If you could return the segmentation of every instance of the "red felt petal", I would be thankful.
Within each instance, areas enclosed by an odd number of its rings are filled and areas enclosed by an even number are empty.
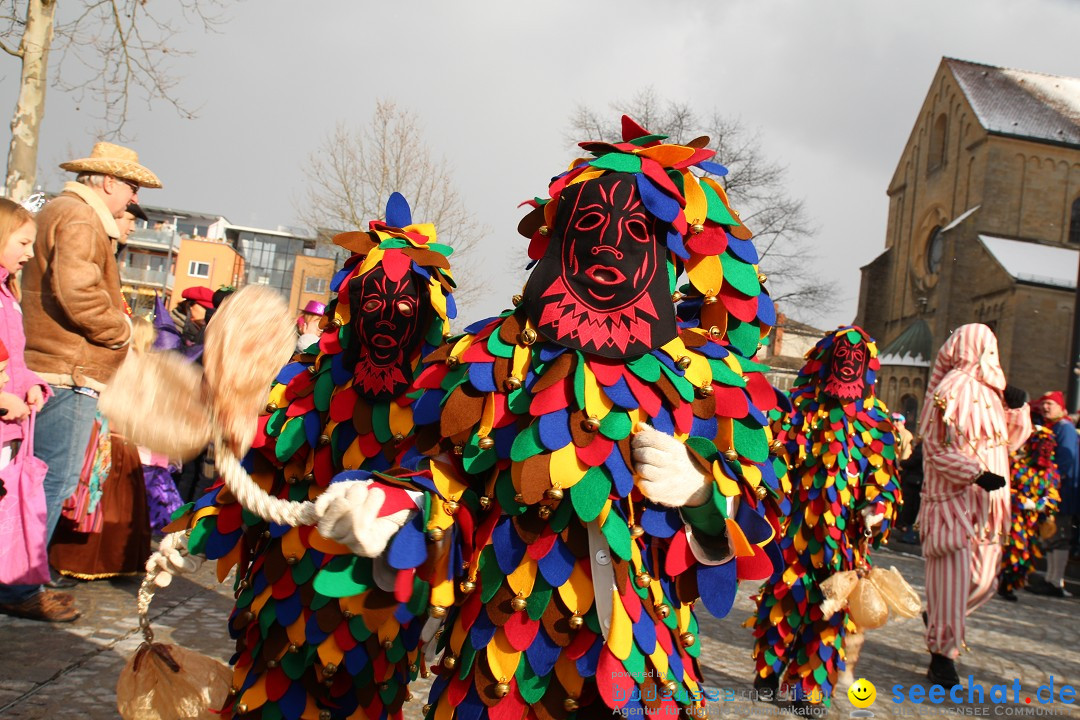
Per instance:
[[[596,377],[600,385],[607,387],[614,385],[622,377],[623,371],[623,364],[612,361],[601,360],[598,358],[590,358],[587,362],[589,368]]]
[[[289,405],[286,411],[286,416],[290,418],[297,417],[315,409],[315,398],[313,393],[306,396],[292,400]]]
[[[325,332],[320,336],[319,345],[321,351],[326,354],[337,354],[343,350],[338,332]]]
[[[376,456],[382,451],[382,447],[373,432],[358,436],[357,440],[359,448],[365,458],[371,458]]]
[[[567,408],[570,402],[570,389],[569,384],[565,379],[538,393],[533,399],[530,406],[530,414],[534,416],[541,416],[559,410]]]
[[[530,619],[527,612],[514,612],[502,628],[511,647],[518,651],[524,651],[532,644],[538,632],[540,625],[538,621]]]
[[[758,310],[758,297],[751,298],[744,295],[733,288],[725,281],[722,286],[719,294],[726,309],[734,316],[742,322],[749,322],[756,318]]]
[[[550,240],[548,236],[545,236],[537,231],[530,240],[528,248],[528,257],[532,260],[540,260],[546,252]]]
[[[495,359],[487,349],[486,344],[478,340],[474,341],[461,357],[462,361],[468,363],[487,362],[491,362]]]
[[[329,410],[330,419],[338,423],[343,422],[352,418],[354,409],[356,404],[357,396],[355,392],[337,391],[331,399]]]
[[[347,652],[353,649],[358,642],[351,632],[349,622],[343,622],[338,625],[333,634],[336,642],[338,646],[342,651]]]
[[[611,709],[618,709],[626,705],[630,698],[635,686],[635,681],[625,669],[620,660],[613,655],[609,648],[605,645],[601,651],[595,676],[598,692],[603,702]]]
[[[219,533],[226,534],[231,533],[240,528],[242,521],[242,509],[240,503],[231,503],[226,505],[221,506],[216,521],[216,526]]]
[[[597,636],[596,634],[582,626],[576,633],[573,639],[563,652],[570,660],[576,660],[589,651],[593,645]]]
[[[459,620],[463,627],[467,630],[471,629],[484,606],[481,599],[481,588],[477,587],[470,595],[462,608]]]
[[[581,462],[590,467],[602,466],[610,454],[614,443],[609,439],[600,435],[595,435],[589,445],[583,448],[576,448],[576,452],[577,456]]]
[[[395,599],[402,604],[408,602],[411,596],[413,588],[414,569],[398,570],[395,580]]]
[[[662,622],[655,622],[657,642],[658,644],[668,656],[672,655],[674,648],[671,636],[671,630],[665,626]]]
[[[398,282],[408,271],[412,261],[410,257],[406,255],[399,249],[390,249],[385,252],[381,263],[387,277],[391,282]]]
[[[543,531],[539,537],[532,543],[527,546],[528,555],[536,561],[546,556],[558,537],[549,526],[545,526]]]
[[[448,699],[453,706],[459,705],[464,699],[468,693],[468,691],[472,684],[472,675],[467,675],[466,679],[461,679],[455,671],[446,691]],[[381,677],[381,675],[376,675],[376,677]]]
[[[723,227],[712,223],[708,223],[703,226],[703,232],[696,234],[691,234],[685,242],[686,247],[693,252],[702,255],[720,255],[726,250],[728,243],[728,236]]]
[[[629,372],[625,372],[624,377],[631,391],[640,404],[642,409],[651,417],[655,417],[659,412],[662,406],[662,402],[661,395],[652,387],[644,383],[639,380]]]
[[[424,369],[414,383],[417,388],[426,389],[436,389],[440,388],[442,381],[449,372],[448,366],[443,363],[431,365]]]
[[[716,152],[715,150],[705,149],[697,149],[695,153],[690,157],[673,165],[673,169],[681,169],[693,166],[698,163],[709,159],[715,156]]]
[[[508,402],[508,395],[497,393],[490,396],[494,401],[493,410],[494,408],[494,415],[493,428],[500,428],[516,421],[517,416],[509,411]]]
[[[666,193],[679,202],[681,207],[685,207],[686,203],[685,199],[682,194],[660,164],[654,160],[640,155],[642,163],[642,170],[645,175],[656,184],[662,188]]]
[[[331,448],[328,445],[317,448],[313,465],[313,471],[317,484],[322,487],[328,486],[336,471]]]
[[[511,678],[509,683],[510,687],[510,692],[497,703],[488,709],[488,716],[489,720],[520,720],[525,714],[528,709],[517,687],[516,678]]]
[[[748,409],[746,394],[741,388],[720,386],[714,384],[714,394],[716,405],[716,415],[721,417],[742,418],[746,416]]]
[[[688,433],[692,430],[693,416],[692,405],[688,403],[682,403],[672,411],[676,431],[680,433]]]
[[[747,382],[746,390],[755,407],[763,412],[767,412],[775,407],[776,403],[776,395],[773,388],[763,373],[751,373],[746,376]]]
[[[280,667],[267,669],[265,687],[268,700],[275,702],[281,698],[289,688],[291,681]]]
[[[664,561],[664,571],[670,577],[676,577],[686,571],[696,563],[696,559],[693,554],[686,539],[684,532],[676,532],[672,537]]]
[[[772,564],[767,554],[759,546],[753,546],[754,553],[753,557],[737,557],[736,561],[737,579],[742,580],[760,581],[768,579],[772,573]]]
[[[627,583],[620,596],[624,608],[632,621],[639,622],[642,610],[641,600],[631,583]]]
[[[285,572],[273,585],[271,589],[271,594],[274,599],[280,600],[290,597],[296,593],[296,585],[292,577],[290,572]]]
[[[621,131],[623,141],[628,142],[637,138],[651,134],[630,117],[624,114],[621,119]]]

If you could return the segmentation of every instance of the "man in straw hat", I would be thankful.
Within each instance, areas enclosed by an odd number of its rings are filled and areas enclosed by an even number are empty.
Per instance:
[[[40,415],[35,434],[36,455],[50,466],[44,480],[50,537],[60,516],[63,503],[75,489],[93,425],[98,393],[105,387],[126,355],[132,326],[123,301],[113,247],[122,236],[116,219],[123,216],[130,203],[137,203],[140,188],[161,188],[158,176],[139,163],[136,151],[110,143],[95,143],[90,156],[61,164],[61,168],[76,173],[75,181],[66,183],[61,194],[46,204],[38,216],[34,258],[23,270],[23,311],[27,337],[26,364],[52,386],[54,396]],[[42,600],[45,595],[38,586],[0,586],[0,612],[47,621],[72,620],[77,614],[51,611],[56,604]]]

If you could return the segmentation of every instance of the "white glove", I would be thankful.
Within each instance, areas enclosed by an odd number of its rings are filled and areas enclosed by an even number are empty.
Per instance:
[[[654,502],[669,507],[700,506],[709,499],[712,489],[713,479],[702,470],[692,459],[686,446],[668,434],[658,431],[644,423],[639,423],[631,440],[634,470],[639,479],[638,486],[645,497]]]
[[[872,531],[883,523],[885,515],[882,513],[874,514],[871,506],[866,506],[861,511],[864,527],[868,530]]]
[[[380,556],[395,533],[407,523],[415,511],[404,509],[385,517],[377,517],[385,499],[385,492],[377,487],[372,487],[369,481],[346,481],[331,484],[327,490],[316,499],[315,507],[318,517],[317,530],[323,537],[347,546],[354,554],[370,558]]]
[[[1029,510],[1029,511],[1037,509],[1037,505],[1035,501],[1028,499],[1024,499],[1021,506],[1025,510]]]
[[[146,566],[148,572],[158,572],[153,582],[159,587],[166,587],[171,583],[173,576],[196,572],[205,560],[202,556],[188,554],[188,540],[186,531],[167,534],[161,541],[158,549],[148,560]]]

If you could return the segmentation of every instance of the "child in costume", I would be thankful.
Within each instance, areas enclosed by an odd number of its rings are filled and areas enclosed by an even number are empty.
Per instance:
[[[858,631],[845,609],[830,613],[820,584],[837,572],[858,569],[867,561],[866,544],[871,538],[875,547],[885,535],[895,517],[899,493],[896,469],[896,442],[888,408],[875,396],[874,385],[878,365],[876,344],[860,327],[842,327],[821,339],[811,351],[790,392],[792,411],[785,415],[774,410],[774,434],[783,447],[790,470],[782,479],[784,494],[781,510],[786,517],[781,543],[785,568],[771,577],[759,596],[756,617],[752,620],[756,668],[755,687],[775,695],[782,680],[798,705],[819,701],[829,705],[839,675],[845,668],[845,640]]]
[[[233,689],[222,710],[223,718],[400,718],[409,678],[416,675],[420,626],[411,620],[427,610],[425,577],[434,577],[436,562],[416,573],[415,565],[402,566],[397,556],[373,561],[332,540],[312,526],[292,527],[262,521],[237,502],[226,487],[220,484],[187,509],[183,525],[192,527],[186,561],[175,555],[168,572],[191,571],[201,555],[216,560],[219,580],[236,566],[236,605],[228,624],[237,645]],[[442,342],[448,319],[455,315],[447,246],[437,243],[433,225],[413,223],[407,202],[396,192],[387,204],[386,221],[372,221],[368,232],[347,232],[334,240],[353,253],[331,282],[333,294],[315,356],[303,354],[280,371],[260,420],[255,444],[243,463],[253,479],[271,496],[294,500],[318,500],[335,477],[346,480],[389,468],[413,429],[414,394],[407,393],[422,356]],[[385,515],[365,517],[366,533],[354,549],[378,556],[387,541],[373,551],[370,541],[382,522],[397,530],[404,517],[416,514],[415,495],[387,481],[377,492]],[[404,605],[410,591],[416,593],[416,603]]]
[[[1009,534],[1003,550],[998,592],[1003,599],[1013,602],[1018,600],[1015,591],[1026,586],[1028,577],[1034,569],[1034,560],[1043,557],[1039,544],[1035,542],[1041,522],[1056,511],[1060,500],[1058,491],[1059,477],[1054,455],[1057,444],[1054,433],[1050,428],[1036,424],[1025,445],[1011,455],[1011,498],[1012,516]]]
[[[395,538],[390,551],[406,536],[423,551],[423,531],[432,547],[451,542],[456,593],[432,593],[430,614],[446,622],[436,637],[435,679],[424,714],[428,719],[475,718],[585,719],[634,712],[703,713],[696,601],[721,618],[731,609],[738,580],[767,578],[781,560],[775,546],[774,476],[767,416],[778,400],[760,365],[751,360],[775,315],[758,277],[756,251],[719,183],[691,171],[724,175],[704,137],[687,145],[669,144],[624,117],[622,143],[582,143],[591,154],[557,177],[520,226],[536,266],[513,310],[475,324],[428,357],[417,384],[424,392],[414,404],[415,442],[401,462],[431,503],[420,528],[408,524]],[[672,299],[682,269],[703,298],[700,328],[678,329]],[[352,534],[363,535],[363,524],[357,519]]]

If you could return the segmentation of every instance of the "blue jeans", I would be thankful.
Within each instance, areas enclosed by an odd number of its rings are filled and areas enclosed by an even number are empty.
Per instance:
[[[92,431],[97,405],[97,398],[72,389],[52,386],[53,394],[36,418],[34,441],[34,455],[49,465],[44,481],[47,510],[47,532],[50,540],[60,517],[63,503],[75,491]],[[41,590],[39,585],[0,585],[0,603],[13,604],[25,601]]]

